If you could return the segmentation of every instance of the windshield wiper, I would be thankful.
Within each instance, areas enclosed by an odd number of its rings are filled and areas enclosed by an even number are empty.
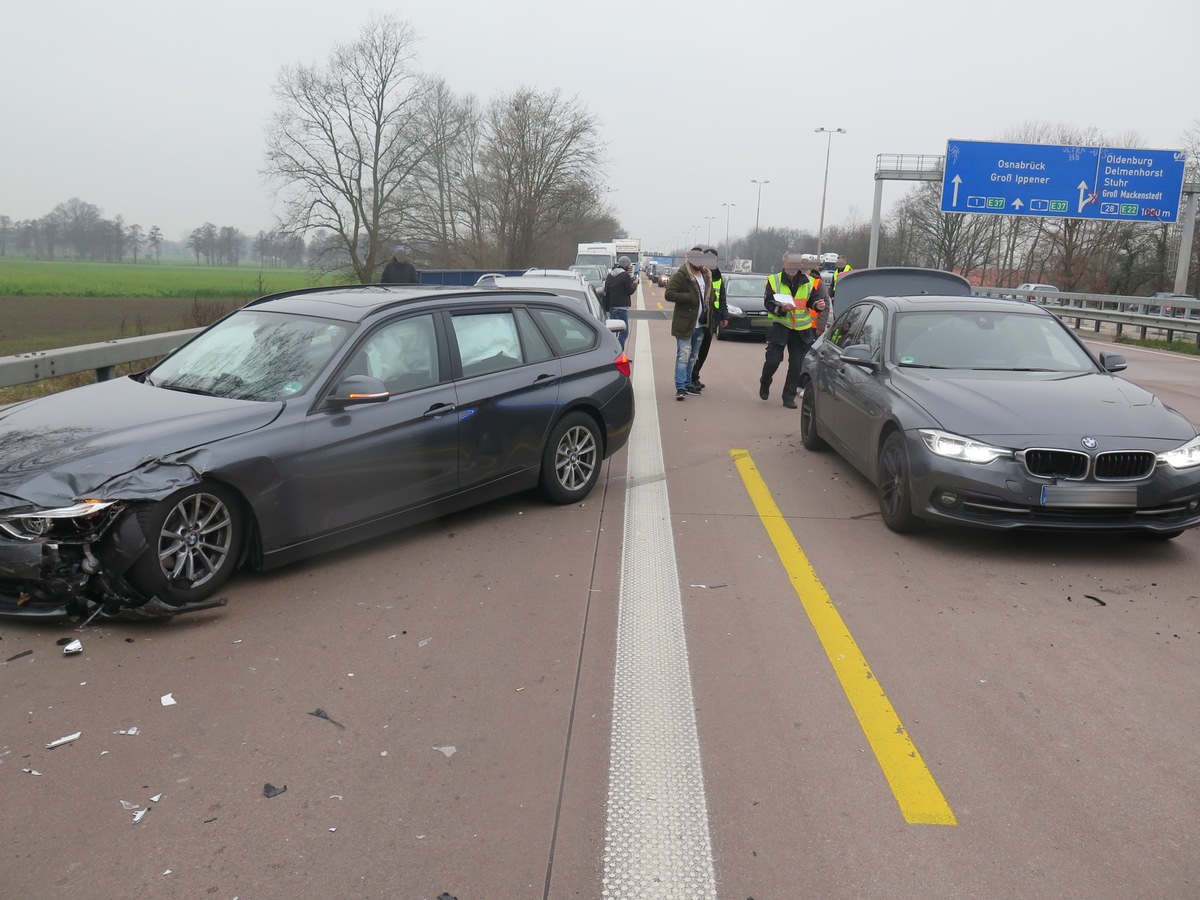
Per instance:
[[[213,391],[177,382],[155,382],[151,385],[170,390],[206,396],[217,396]]]
[[[938,369],[946,369],[951,367],[930,364],[908,363],[901,362],[899,365],[904,368]]]

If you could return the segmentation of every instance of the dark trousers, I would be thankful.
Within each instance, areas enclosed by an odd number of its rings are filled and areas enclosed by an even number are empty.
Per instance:
[[[703,337],[693,369],[692,382],[697,383],[700,379],[699,377],[701,369],[708,354],[710,346],[713,340],[713,332],[710,330],[706,330]]]
[[[760,380],[761,387],[769,389],[774,375],[783,359],[786,350],[788,358],[788,366],[782,392],[782,401],[794,401],[797,393],[801,366],[804,356],[814,340],[814,333],[812,329],[794,330],[776,322],[771,324],[768,330],[765,359]]]

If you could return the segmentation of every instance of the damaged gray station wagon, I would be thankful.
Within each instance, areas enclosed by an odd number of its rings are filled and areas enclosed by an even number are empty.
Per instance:
[[[599,480],[603,461],[627,443],[634,413],[629,361],[611,330],[572,302],[548,292],[354,286],[316,289],[264,297],[223,318],[147,371],[0,409],[0,616],[74,618],[167,616],[224,603],[212,597],[243,562],[263,570],[350,544],[534,486],[553,503],[581,501]]]

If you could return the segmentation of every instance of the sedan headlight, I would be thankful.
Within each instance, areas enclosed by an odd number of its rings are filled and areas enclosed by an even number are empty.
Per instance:
[[[57,529],[64,526],[72,532],[77,533],[81,530],[86,530],[90,520],[118,502],[109,500],[88,499],[67,507],[0,513],[0,529],[12,536],[19,539],[29,540],[52,535]]]
[[[979,464],[987,464],[997,459],[1013,457],[1013,451],[988,445],[968,438],[932,429],[919,429],[919,433],[930,451],[939,456]]]
[[[731,316],[742,317],[744,314],[743,310],[739,307],[729,304],[726,308],[726,313]]]
[[[1190,468],[1200,464],[1200,435],[1187,443],[1177,448],[1158,455],[1158,460],[1176,469]]]

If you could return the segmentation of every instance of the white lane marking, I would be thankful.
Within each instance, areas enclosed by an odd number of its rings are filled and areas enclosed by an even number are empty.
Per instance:
[[[623,552],[617,635],[609,788],[604,852],[603,897],[613,900],[649,900],[653,898],[715,899],[717,895],[679,585],[657,412],[648,322],[637,321],[636,350],[633,378],[637,413],[629,442]]]

